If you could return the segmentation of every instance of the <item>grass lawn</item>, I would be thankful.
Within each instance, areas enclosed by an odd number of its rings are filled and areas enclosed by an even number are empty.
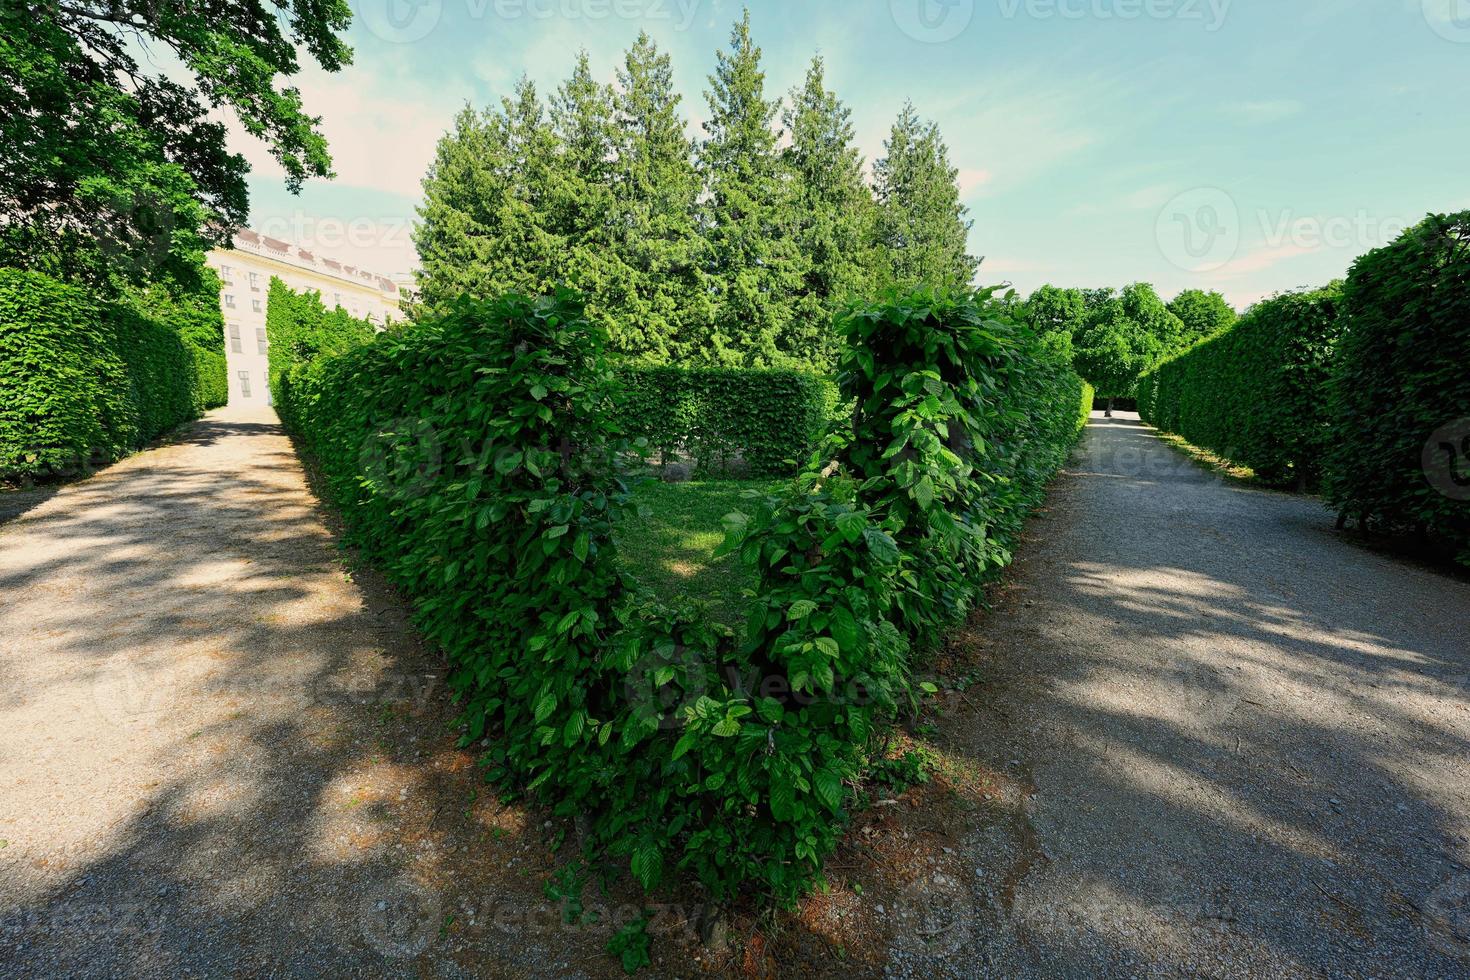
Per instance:
[[[625,567],[666,600],[685,598],[708,602],[713,619],[738,629],[744,620],[744,601],[741,591],[755,584],[735,554],[715,560],[712,553],[724,538],[722,518],[733,510],[749,510],[749,503],[741,496],[745,490],[773,490],[784,483],[779,480],[726,480],[682,483],[652,483],[635,489],[634,499],[649,513],[626,520],[617,535],[621,560]]]

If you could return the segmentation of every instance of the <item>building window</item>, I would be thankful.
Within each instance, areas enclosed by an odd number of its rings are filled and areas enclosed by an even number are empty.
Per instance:
[[[235,309],[235,302],[233,294],[223,294],[223,299],[225,308],[230,309]]]
[[[333,294],[334,300],[334,304],[337,308],[342,306],[342,294],[338,292]]]
[[[232,270],[230,265],[221,265],[219,270],[221,278],[225,282],[232,282]]]
[[[250,272],[249,275],[250,288],[254,291],[260,291],[259,280],[259,274],[255,272]]]
[[[252,311],[258,313],[262,312],[262,305],[260,299],[252,299]]]
[[[240,393],[243,398],[250,398],[252,394],[250,380],[250,376],[248,371],[242,370],[238,372],[238,377],[240,385]]]
[[[243,353],[240,325],[232,323],[228,327],[230,346],[231,351],[235,353]]]
[[[268,348],[267,331],[263,328],[256,328],[257,352],[262,355],[267,354]]]

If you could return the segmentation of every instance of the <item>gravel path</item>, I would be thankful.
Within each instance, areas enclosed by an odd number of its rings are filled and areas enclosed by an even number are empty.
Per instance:
[[[987,668],[940,734],[952,756],[1004,776],[971,835],[956,826],[950,866],[899,909],[917,922],[889,954],[890,976],[1470,976],[1470,584],[1347,544],[1315,501],[1229,485],[1185,461],[1134,420],[1095,421],[1082,454],[1058,484],[994,610],[968,636]],[[470,754],[453,750],[437,659],[418,648],[399,601],[368,572],[350,572],[274,417],[214,413],[177,439],[62,489],[0,501],[0,976],[613,976],[618,969],[601,950],[610,926],[567,928],[541,891],[569,826],[488,797]],[[650,976],[692,976],[735,958],[661,938]],[[811,958],[781,968],[812,976],[869,975],[817,947]],[[638,914],[636,894],[607,898]]]
[[[927,957],[896,956],[893,975],[1046,976],[1470,977],[1470,583],[1358,547],[1332,532],[1332,515],[1313,499],[1249,489],[1203,470],[1164,444],[1133,415],[1092,421],[1084,445],[1035,524],[997,608],[975,628],[990,673],[969,697],[978,710],[951,720],[943,732],[951,752],[1018,776],[1014,826],[993,822],[962,849],[975,879],[948,919],[965,939]]]

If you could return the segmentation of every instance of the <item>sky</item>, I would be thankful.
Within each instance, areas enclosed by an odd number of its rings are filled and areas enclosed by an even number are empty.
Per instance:
[[[1355,256],[1387,242],[1427,213],[1470,209],[1470,0],[750,0],[753,36],[762,49],[768,94],[785,93],[800,82],[814,53],[824,56],[829,84],[852,110],[858,141],[869,162],[883,155],[883,140],[906,98],[942,129],[971,219],[970,252],[983,257],[978,283],[1011,283],[1023,294],[1044,283],[1089,287],[1151,281],[1166,298],[1191,287],[1219,290],[1239,308],[1282,290],[1318,286],[1343,275]],[[728,0],[352,0],[354,64],[334,75],[307,67],[295,80],[332,147],[336,178],[312,181],[293,197],[266,149],[236,127],[231,143],[253,164],[251,227],[387,275],[407,275],[416,263],[410,235],[422,177],[456,110],[499,102],[524,72],[547,94],[570,73],[577,49],[587,49],[596,75],[611,82],[623,52],[644,29],[670,54],[691,136],[702,136],[707,78],[744,5]]]

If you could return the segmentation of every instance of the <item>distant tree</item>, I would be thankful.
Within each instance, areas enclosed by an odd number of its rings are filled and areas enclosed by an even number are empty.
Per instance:
[[[831,327],[832,316],[846,300],[866,292],[871,262],[866,252],[874,216],[872,195],[863,179],[863,158],[856,146],[850,111],[825,84],[825,67],[820,55],[812,59],[803,86],[793,89],[783,122],[792,139],[783,156],[795,182],[795,232],[800,252],[806,259],[805,279],[794,310],[793,341],[815,366],[830,366],[835,355],[835,342]]]
[[[1078,373],[1093,385],[1099,397],[1107,399],[1106,415],[1111,416],[1115,399],[1133,397],[1139,375],[1159,362],[1165,354],[1165,345],[1156,332],[1157,324],[1147,325],[1142,320],[1154,316],[1145,293],[1128,286],[1120,295],[1098,300],[1074,339],[1073,364]]]
[[[614,98],[615,156],[610,166],[616,213],[611,232],[612,245],[627,279],[610,283],[606,302],[613,311],[612,344],[616,350],[665,363],[686,347],[681,338],[706,336],[711,315],[700,272],[704,247],[696,221],[696,203],[701,189],[691,160],[692,147],[679,111],[681,96],[674,91],[670,59],[643,32],[626,54]]]
[[[779,135],[772,127],[779,103],[765,98],[760,49],[751,41],[749,9],[732,29],[729,52],[718,52],[716,72],[709,77],[707,139],[700,145],[699,166],[706,187],[702,226],[708,247],[707,264],[708,285],[716,307],[709,335],[684,348],[687,355],[725,363],[764,366],[803,360],[801,338],[792,335],[795,299],[804,281],[803,263],[795,233],[794,202],[789,182],[783,179],[777,147]]]
[[[262,139],[286,171],[287,187],[295,192],[306,177],[331,175],[331,161],[316,118],[307,115],[299,92],[281,82],[299,71],[298,48],[303,48],[320,67],[332,73],[351,61],[351,51],[339,37],[352,17],[347,0],[278,0],[270,7],[247,3],[160,6],[151,0],[18,0],[0,6],[0,262],[106,287],[148,280],[161,273],[198,279],[204,249],[245,222],[248,211],[245,159],[226,150],[226,130],[211,111],[228,108],[250,133]],[[168,51],[184,71],[167,75],[142,66],[138,56],[155,46]]]
[[[1124,287],[1117,298],[1123,314],[1135,323],[1147,334],[1159,340],[1160,357],[1173,355],[1187,347],[1183,322],[1168,309],[1152,285],[1145,283],[1135,283]]]
[[[565,273],[564,235],[567,225],[553,177],[559,165],[556,138],[533,84],[524,77],[515,89],[515,97],[503,99],[500,111],[477,113],[468,106],[456,116],[453,129],[441,139],[423,184],[425,201],[417,208],[420,220],[413,232],[419,255],[418,306],[436,311],[463,292],[484,297],[508,290],[539,292],[552,287]]]
[[[1021,307],[1020,317],[1039,334],[1064,333],[1070,337],[1077,333],[1086,320],[1087,310],[1086,298],[1082,290],[1044,285],[1033,292]]]
[[[956,170],[949,164],[948,151],[935,124],[921,121],[911,102],[905,104],[884,145],[886,156],[875,163],[877,207],[876,230],[878,278],[886,284],[907,287],[921,285],[967,287],[980,263],[967,253],[968,232],[973,222],[967,219],[968,209],[961,203]]]
[[[1219,292],[1196,289],[1184,290],[1168,304],[1168,309],[1181,321],[1183,328],[1184,346],[1188,347],[1233,325],[1238,318],[1237,313]]]

